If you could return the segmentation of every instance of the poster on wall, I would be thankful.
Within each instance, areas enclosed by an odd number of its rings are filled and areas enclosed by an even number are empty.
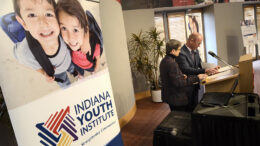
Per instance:
[[[192,12],[190,13],[189,13],[185,15],[186,29],[186,36],[188,37],[193,33],[197,33],[204,34],[203,32],[202,25],[203,27],[202,22],[202,14],[199,12]],[[204,41],[202,41],[202,42],[198,49],[199,50],[199,54],[201,58],[202,61],[205,62],[204,45]]]
[[[254,20],[244,20],[240,22],[242,35],[244,47],[246,48],[246,54],[252,54],[252,56],[256,56],[256,51],[255,46],[257,43],[257,36],[255,22]]]
[[[117,114],[112,90],[106,60],[101,27],[99,13],[99,1],[73,0],[31,0],[5,0],[1,2],[0,17],[1,28],[0,33],[1,43],[0,56],[0,84],[14,131],[18,145],[97,145],[108,145],[119,146],[123,145],[121,137]]]

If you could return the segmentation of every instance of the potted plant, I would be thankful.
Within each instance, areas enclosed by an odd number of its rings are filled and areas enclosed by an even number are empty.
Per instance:
[[[150,87],[153,100],[153,101],[157,102],[161,102],[161,93],[159,79],[159,59],[163,57],[165,54],[165,49],[162,48],[164,44],[164,39],[160,39],[160,36],[161,32],[157,31],[157,29],[153,27],[149,31],[143,32],[141,30],[139,34],[132,34],[132,35],[128,43],[129,49],[130,62],[131,68],[133,73],[138,73],[142,74],[145,78],[147,82]],[[157,98],[156,95],[160,95]]]

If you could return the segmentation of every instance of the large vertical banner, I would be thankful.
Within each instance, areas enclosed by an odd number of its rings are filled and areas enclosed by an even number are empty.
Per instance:
[[[103,41],[99,15],[99,1],[72,0],[29,0],[3,0],[0,7],[1,25],[0,36],[1,40],[0,59],[0,85],[2,89],[17,141],[19,145],[31,146],[42,145],[89,145],[93,146],[106,145],[111,145],[116,146],[123,145],[121,137],[120,130],[105,56],[105,48]]]

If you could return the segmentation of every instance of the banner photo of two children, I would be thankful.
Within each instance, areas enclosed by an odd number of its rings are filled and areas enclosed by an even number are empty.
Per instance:
[[[0,22],[1,26],[0,35],[1,40],[0,59],[0,84],[14,131],[18,145],[76,145],[108,145],[119,146],[123,145],[121,137],[117,114],[105,55],[106,49],[103,43],[103,39],[102,32],[99,7],[101,1],[95,0],[15,0],[2,0],[0,8]]]

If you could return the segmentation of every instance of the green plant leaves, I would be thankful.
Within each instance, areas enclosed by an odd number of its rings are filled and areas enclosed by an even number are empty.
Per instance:
[[[149,31],[143,32],[142,33],[142,29],[139,34],[132,34],[130,39],[128,42],[129,50],[130,62],[131,68],[133,73],[139,73],[144,75],[147,82],[149,82],[151,88],[155,89],[159,89],[160,88],[159,81],[159,58],[162,58],[165,54],[165,49],[163,49],[164,44],[164,39],[160,39],[160,36],[161,32],[157,31],[157,29],[153,27]]]

